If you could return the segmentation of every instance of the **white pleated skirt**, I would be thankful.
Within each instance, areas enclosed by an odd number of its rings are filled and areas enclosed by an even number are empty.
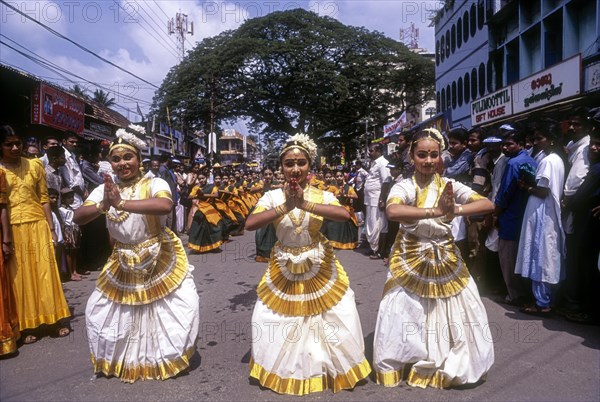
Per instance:
[[[386,386],[396,386],[406,377],[410,386],[445,388],[464,384],[475,383],[484,378],[494,361],[493,339],[486,312],[473,279],[470,278],[466,288],[457,295],[445,298],[422,298],[406,291],[403,287],[392,288],[384,296],[380,304],[374,338],[374,366],[377,382]]]
[[[199,326],[199,299],[193,279],[190,265],[190,270],[179,287],[162,299],[143,305],[134,305],[120,304],[108,299],[97,289],[91,294],[86,307],[86,324],[89,343],[95,373],[118,377],[125,382],[133,382],[140,379],[166,379],[174,376],[187,368],[191,357],[195,352]]]
[[[254,308],[252,320],[252,359],[250,363],[250,376],[258,379],[261,384],[279,393],[299,395],[331,389],[335,392],[344,389],[353,388],[357,382],[368,376],[371,368],[364,355],[364,343],[360,321],[356,308],[353,291],[349,288],[346,293],[336,305],[324,313],[308,316],[285,316],[271,310],[259,299]]]

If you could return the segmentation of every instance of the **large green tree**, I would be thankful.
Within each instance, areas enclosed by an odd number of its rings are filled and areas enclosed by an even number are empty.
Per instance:
[[[369,116],[374,126],[381,126],[404,111],[420,104],[433,96],[434,67],[432,62],[410,51],[402,44],[379,33],[345,25],[332,18],[320,16],[302,9],[288,11],[271,13],[264,17],[248,20],[236,30],[228,31],[199,43],[180,64],[171,69],[154,98],[154,111],[163,116],[168,106],[173,118],[192,128],[210,130],[211,122],[226,121],[243,117],[249,122],[253,131],[268,140],[276,140],[280,135],[304,132],[315,138],[332,132],[346,141],[365,132],[363,126],[356,123]]]

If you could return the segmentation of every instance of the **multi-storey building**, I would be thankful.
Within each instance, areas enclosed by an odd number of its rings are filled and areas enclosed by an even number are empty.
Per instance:
[[[233,129],[227,129],[223,131],[221,136],[218,140],[218,144],[217,148],[222,165],[236,165],[242,163],[256,160],[259,152],[256,144],[250,139]]]
[[[575,104],[595,105],[600,87],[600,0],[449,0],[436,17],[436,84],[437,106],[439,111],[452,110],[453,125],[473,126],[494,123],[507,119],[524,119],[530,115],[552,111],[553,116]]]

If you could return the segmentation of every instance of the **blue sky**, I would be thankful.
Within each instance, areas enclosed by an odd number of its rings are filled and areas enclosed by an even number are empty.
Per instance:
[[[188,15],[188,20],[194,22],[194,35],[186,37],[185,48],[189,49],[197,42],[241,25],[246,19],[265,15],[274,11],[281,11],[301,7],[338,20],[347,25],[358,26],[381,32],[399,41],[400,30],[413,24],[419,28],[419,46],[431,51],[434,47],[434,33],[428,22],[430,12],[440,7],[441,1],[356,0],[289,1],[285,0],[258,1],[136,0],[56,1],[3,0],[16,9],[117,65],[154,85],[159,86],[170,68],[178,62],[176,36],[167,34],[167,21],[180,12]],[[65,87],[71,87],[76,83],[92,92],[100,85],[115,97],[119,106],[115,109],[132,120],[140,119],[135,113],[137,102],[145,115],[148,111],[155,88],[96,58],[0,3],[0,60],[4,63],[30,72]],[[37,64],[8,46],[28,55],[51,63],[64,69],[62,76]]]

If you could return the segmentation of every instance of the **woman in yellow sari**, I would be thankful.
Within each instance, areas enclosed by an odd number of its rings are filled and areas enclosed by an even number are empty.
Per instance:
[[[271,251],[277,239],[275,234],[275,230],[273,224],[269,224],[256,230],[255,237],[256,252],[255,261],[258,262],[268,262],[271,254]],[[267,167],[263,169],[263,178],[261,181],[261,190],[267,192],[272,190],[273,178],[273,170]]]
[[[0,168],[5,171],[8,188],[8,206],[14,251],[7,261],[7,269],[10,274],[12,291],[14,295],[19,326],[25,344],[36,342],[39,335],[38,328],[42,325],[52,325],[53,331],[58,337],[67,336],[71,329],[60,321],[70,316],[70,311],[65,299],[54,254],[53,242],[57,240],[52,218],[46,184],[46,175],[41,160],[21,158],[23,143],[10,126],[0,126],[0,141],[2,148],[2,157]]]
[[[207,183],[207,178],[204,173],[199,173],[197,180],[197,185],[191,190],[190,195],[193,204],[197,209],[193,217],[188,240],[188,248],[196,252],[203,253],[216,250],[223,244],[223,236],[224,226],[222,217],[218,210],[209,201],[218,197],[218,192],[214,192],[215,186]]]
[[[20,336],[18,328],[18,319],[13,295],[10,282],[10,275],[4,261],[10,257],[13,251],[12,242],[12,234],[9,226],[9,222],[7,206],[8,201],[7,192],[7,184],[5,178],[5,172],[0,169],[0,221],[2,240],[2,258],[0,258],[0,356],[5,356],[13,354],[17,351],[17,341]]]
[[[354,200],[359,197],[354,190],[349,184],[345,183],[343,171],[339,170],[335,172],[334,184],[330,184],[328,188],[336,197],[342,206],[348,211],[350,218],[346,221],[340,222],[325,220],[322,230],[323,233],[328,239],[334,248],[339,249],[347,249],[345,250],[355,249],[358,244],[358,230],[357,219],[352,205]]]

